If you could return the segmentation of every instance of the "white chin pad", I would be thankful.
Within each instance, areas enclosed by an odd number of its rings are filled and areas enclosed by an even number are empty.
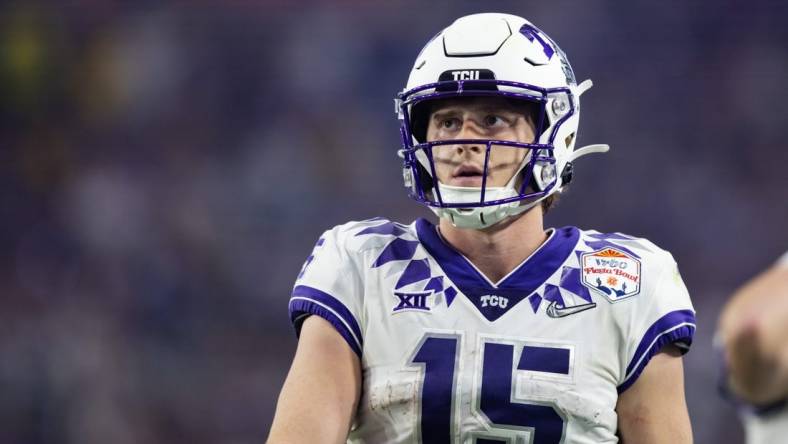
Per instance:
[[[440,183],[440,191],[443,202],[453,204],[480,204],[481,198],[481,187],[462,187],[447,185]],[[486,187],[484,199],[485,202],[503,199],[516,196],[517,192],[513,188],[507,187]]]

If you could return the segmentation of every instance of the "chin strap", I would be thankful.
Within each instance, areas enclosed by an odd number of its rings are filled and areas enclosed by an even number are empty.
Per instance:
[[[609,152],[610,146],[606,144],[595,144],[591,145],[588,145],[575,150],[570,154],[569,162],[572,162],[578,158],[592,153],[604,153]]]

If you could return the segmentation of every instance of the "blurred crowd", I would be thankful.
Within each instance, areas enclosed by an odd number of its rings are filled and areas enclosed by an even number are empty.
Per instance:
[[[400,140],[391,98],[401,89],[421,44],[459,15],[484,11],[474,1],[370,2],[336,0],[289,5],[282,1],[85,3],[7,2],[0,5],[0,443],[250,443],[263,441],[296,342],[287,315],[288,294],[298,270],[321,231],[348,220],[382,216],[406,222],[429,214],[405,197],[396,151]],[[611,143],[612,153],[580,160],[570,191],[546,220],[549,226],[574,225],[647,237],[675,254],[695,303],[700,323],[695,345],[685,360],[688,400],[698,443],[736,442],[735,410],[718,397],[713,384],[719,364],[710,344],[719,307],[733,288],[788,248],[788,143],[785,139],[788,59],[788,5],[776,2],[558,2],[501,1],[484,7],[526,16],[562,44],[580,80],[591,77],[597,85],[584,97],[579,144]]]

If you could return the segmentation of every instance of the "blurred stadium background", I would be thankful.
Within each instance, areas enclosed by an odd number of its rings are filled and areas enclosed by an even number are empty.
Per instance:
[[[383,216],[404,221],[429,214],[404,196],[397,157],[398,129],[391,104],[423,42],[459,15],[491,9],[527,16],[562,45],[580,79],[592,77],[596,85],[584,99],[579,143],[611,143],[612,152],[580,161],[573,187],[547,219],[548,226],[573,225],[645,236],[674,253],[696,305],[700,324],[695,344],[685,361],[688,402],[698,443],[739,442],[741,432],[733,410],[715,391],[719,362],[711,344],[718,308],[733,289],[788,248],[788,144],[787,139],[788,3],[772,1],[728,2],[499,1],[482,5],[471,1],[395,2],[359,1],[202,2],[3,2],[0,10],[0,443],[262,443],[296,342],[287,317],[288,292],[303,261],[322,230],[347,220]]]

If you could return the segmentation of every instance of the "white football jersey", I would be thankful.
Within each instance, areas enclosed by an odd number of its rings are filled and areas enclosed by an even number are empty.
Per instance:
[[[784,405],[780,410],[758,415],[751,412],[742,413],[742,418],[744,425],[746,441],[747,444],[783,444],[788,443],[788,406]]]
[[[607,234],[570,227],[550,229],[548,240],[511,273],[496,283],[491,282],[465,258],[443,241],[434,225],[422,218],[407,226],[378,218],[339,226],[324,233],[306,262],[295,285],[288,309],[297,331],[307,315],[320,315],[332,324],[361,359],[363,378],[362,396],[348,443],[480,443],[617,443],[617,396],[634,383],[653,355],[670,342],[687,350],[696,328],[693,308],[672,256],[649,241],[617,233]]]

